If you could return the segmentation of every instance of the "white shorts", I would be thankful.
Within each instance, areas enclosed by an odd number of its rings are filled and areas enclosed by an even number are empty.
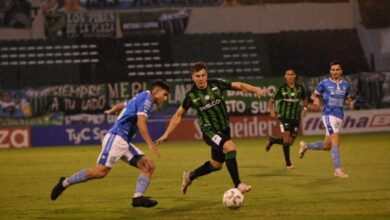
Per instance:
[[[104,137],[102,144],[102,150],[97,160],[97,163],[108,167],[112,167],[115,162],[119,159],[121,159],[127,162],[128,162],[135,156],[140,155],[144,155],[144,153],[134,145],[125,141],[121,136],[110,133],[107,133]]]
[[[331,115],[323,115],[322,117],[322,121],[326,131],[326,136],[327,136],[331,135],[335,133],[339,133],[341,125],[342,125],[342,119],[336,117]]]

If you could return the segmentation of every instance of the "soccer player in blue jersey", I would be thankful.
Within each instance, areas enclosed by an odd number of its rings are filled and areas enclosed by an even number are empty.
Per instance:
[[[167,101],[170,88],[165,82],[158,80],[153,83],[152,89],[140,93],[131,99],[125,101],[114,106],[105,112],[107,114],[113,114],[120,112],[117,120],[113,126],[104,137],[102,144],[102,150],[97,160],[97,164],[95,168],[83,169],[69,177],[61,177],[59,181],[52,190],[51,195],[51,200],[56,200],[66,188],[72,185],[94,179],[104,178],[108,174],[115,162],[119,159],[141,170],[141,173],[138,178],[134,195],[132,199],[132,207],[153,207],[157,205],[157,201],[143,196],[151,180],[152,175],[155,169],[154,162],[144,154],[141,150],[131,143],[132,139],[138,128],[141,135],[151,151],[159,156],[159,151],[150,136],[146,122],[151,112],[153,104],[161,104]]]
[[[340,159],[340,129],[344,115],[343,107],[344,103],[348,105],[350,109],[353,109],[353,102],[350,93],[350,86],[349,82],[342,78],[342,65],[339,61],[335,60],[330,63],[330,73],[331,77],[329,79],[325,79],[320,82],[311,96],[313,103],[313,107],[316,106],[319,110],[320,102],[318,95],[322,94],[324,106],[323,109],[322,119],[326,132],[325,141],[317,141],[313,143],[307,144],[303,141],[300,142],[300,146],[299,153],[301,159],[307,150],[320,150],[331,151],[333,161],[335,168],[334,176],[342,178],[346,178],[349,176],[341,170]]]

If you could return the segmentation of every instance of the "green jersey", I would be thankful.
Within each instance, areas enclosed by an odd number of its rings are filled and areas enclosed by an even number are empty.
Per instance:
[[[207,80],[207,87],[203,89],[199,89],[194,85],[191,90],[187,92],[184,100],[181,106],[187,111],[190,107],[196,111],[198,118],[198,122],[203,132],[211,130],[221,131],[228,128],[229,128],[229,120],[223,92],[231,88],[231,82],[226,80],[218,79],[213,80]]]
[[[277,115],[279,119],[284,120],[288,120],[299,121],[302,108],[300,102],[302,100],[306,99],[306,95],[304,87],[301,85],[297,84],[292,88],[290,88],[286,83],[279,87],[277,92],[274,98],[276,102]]]

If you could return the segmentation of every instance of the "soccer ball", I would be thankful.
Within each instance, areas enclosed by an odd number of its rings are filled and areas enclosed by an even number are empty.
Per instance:
[[[225,207],[233,209],[237,209],[241,207],[243,203],[244,197],[244,195],[236,188],[231,188],[224,193],[223,198],[223,203]]]

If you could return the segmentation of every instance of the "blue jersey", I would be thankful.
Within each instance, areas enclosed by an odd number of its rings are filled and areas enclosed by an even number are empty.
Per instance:
[[[323,110],[323,115],[327,116],[331,115],[341,119],[343,119],[344,115],[343,107],[345,99],[350,96],[350,85],[348,81],[342,80],[338,83],[329,78],[330,79],[325,79],[320,82],[314,91],[318,94],[323,94],[324,107]]]
[[[118,135],[128,142],[130,142],[137,130],[137,115],[144,115],[149,118],[153,105],[150,91],[145,91],[138,94],[130,100],[126,100],[124,104],[125,106],[119,115],[117,120],[113,126],[109,131],[110,132]]]

